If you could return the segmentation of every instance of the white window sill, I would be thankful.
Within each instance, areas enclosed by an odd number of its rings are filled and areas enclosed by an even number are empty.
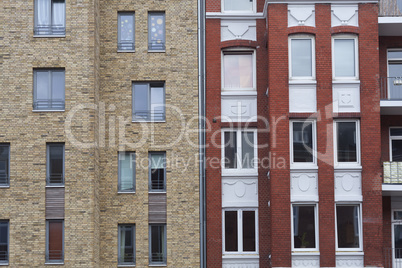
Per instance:
[[[249,259],[253,258],[255,259],[259,259],[259,254],[254,252],[252,253],[235,253],[223,252],[223,254],[222,258],[225,259],[232,259],[236,258],[241,259]]]
[[[312,256],[319,256],[320,254],[320,252],[316,250],[307,249],[304,251],[298,249],[294,249],[292,253],[292,256],[307,256],[305,255]]]
[[[118,53],[133,53],[136,51],[134,50],[117,50]]]
[[[224,169],[222,167],[222,176],[232,176],[236,177],[241,176],[258,176],[258,170],[256,169],[250,170],[244,169],[234,169],[236,170]]]
[[[7,263],[0,263],[0,266],[8,266],[9,265],[8,261]]]
[[[160,267],[167,267],[167,264],[150,264],[147,266]]]
[[[314,79],[303,79],[289,78],[289,85],[316,85],[317,83],[318,82]]]
[[[224,12],[206,12],[206,18],[209,19],[220,19],[218,18],[227,19],[264,19],[264,15],[263,13],[247,12],[239,13],[235,13],[226,11]]]
[[[65,112],[65,110],[32,110],[32,112],[39,112],[37,113],[44,112]]]
[[[333,79],[332,83],[335,84],[360,84],[360,80],[356,78],[333,78]]]
[[[255,89],[247,90],[226,90],[222,89],[221,94],[223,96],[255,96],[257,95],[257,91]]]
[[[65,185],[46,185],[46,188],[65,188]]]
[[[0,185],[0,188],[10,188],[10,185]],[[1,266],[1,262],[0,264]]]
[[[343,248],[341,252],[339,248],[336,252],[336,255],[343,255],[348,256],[352,255],[357,256],[364,256],[364,252],[358,249],[352,249],[348,250]],[[353,251],[354,250],[356,251]]]
[[[37,38],[64,38],[67,36],[65,35],[35,35],[32,37]]]
[[[45,265],[64,265],[64,262],[45,262]]]
[[[167,51],[165,50],[148,50],[148,53],[164,53]],[[165,264],[164,266],[166,266]]]
[[[137,265],[133,264],[118,264],[118,267],[134,267]]]
[[[118,194],[134,194],[137,192],[133,191],[131,192],[127,191],[118,191]]]
[[[343,170],[349,170],[347,171],[354,170],[362,170],[362,166],[358,164],[337,164],[334,166],[334,170],[338,171]]]
[[[317,164],[313,164],[309,163],[303,164],[298,163],[296,164],[291,164],[290,166],[290,170],[295,171],[300,170],[304,171],[308,170],[317,171],[318,169],[318,168]]]
[[[135,120],[137,121],[132,121],[132,123],[166,123],[165,119],[164,121],[150,121],[140,120],[142,121]]]
[[[149,194],[166,194],[167,193],[165,189],[164,191],[148,191]]]

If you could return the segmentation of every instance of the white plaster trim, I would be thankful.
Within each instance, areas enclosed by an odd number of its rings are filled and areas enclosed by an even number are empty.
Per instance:
[[[243,91],[231,90],[233,91],[227,90],[223,91],[221,91],[221,95],[224,96],[255,96],[257,95],[257,91],[255,90]]]
[[[378,23],[381,24],[387,24],[402,23],[402,17],[378,17]]]
[[[249,14],[245,13],[239,14],[228,13],[218,12],[206,12],[206,19],[227,19],[242,20],[259,19],[263,19],[267,16],[264,15],[264,13],[253,13]]]
[[[289,80],[289,85],[316,85],[317,83],[317,81],[315,80],[307,80],[309,79],[303,80],[299,80],[293,79],[295,80]]]

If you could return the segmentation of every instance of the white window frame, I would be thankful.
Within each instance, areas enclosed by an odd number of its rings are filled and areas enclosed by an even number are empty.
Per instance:
[[[393,162],[392,155],[392,141],[395,140],[402,140],[402,136],[391,136],[391,129],[401,129],[402,131],[402,127],[390,127],[389,130],[389,156],[390,162]]]
[[[237,129],[225,128],[221,130],[221,158],[222,176],[237,176],[254,175],[258,175],[258,150],[257,129],[249,129],[245,128]],[[242,153],[242,149],[241,136],[242,132],[254,132],[254,159],[253,164],[254,162],[254,168],[242,168],[242,158],[241,160]],[[236,157],[237,163],[237,168],[225,168],[225,140],[224,133],[226,132],[236,132],[236,137],[237,153]]]
[[[336,203],[335,204],[335,235],[336,251],[339,252],[337,251],[359,252],[363,251],[363,235],[362,230],[363,232],[362,219],[362,204],[360,203],[346,203],[338,202]],[[359,210],[358,215],[358,222],[359,242],[359,248],[339,248],[338,245],[338,236],[337,215],[337,208],[338,204],[340,206],[358,206]]]
[[[252,49],[242,48],[236,48],[234,49],[228,49],[222,50],[221,55],[221,85],[222,91],[228,92],[229,91],[245,91],[249,92],[252,91],[256,91],[256,51]],[[224,56],[227,55],[241,55],[244,54],[251,54],[252,56],[252,68],[253,76],[252,80],[254,85],[250,88],[225,88],[225,83],[224,85],[225,80],[224,73],[225,73],[224,64]]]
[[[334,150],[334,158],[335,168],[341,169],[344,168],[355,168],[360,169],[361,167],[361,145],[360,124],[360,120],[358,119],[338,119],[333,121],[333,126],[334,132],[333,130]],[[354,122],[356,126],[356,157],[357,161],[355,162],[338,162],[338,156],[337,145],[338,147],[337,134],[338,130],[337,127],[337,123],[341,123],[339,122]]]
[[[136,153],[131,151],[122,151],[118,152],[118,192],[121,193],[135,193],[136,189]],[[121,182],[122,184],[121,177],[121,172],[120,168],[121,162],[120,164],[121,157],[127,157],[125,156],[129,156],[131,160],[131,164],[133,165],[132,170],[132,175],[133,189],[131,190],[122,190],[121,187]]]
[[[347,34],[337,34],[332,36],[332,41],[331,39],[332,45],[332,72],[333,80],[359,80],[359,46],[358,39],[357,35]],[[338,39],[353,39],[355,44],[355,72],[355,76],[341,77],[337,77],[335,74],[335,40],[337,40]]]
[[[251,11],[249,10],[237,10],[239,11],[233,10],[225,10],[225,0],[221,0],[221,9],[223,13],[241,14],[245,13],[248,14],[252,13],[256,13],[256,4],[257,0],[252,0],[253,2],[253,7]]]
[[[317,167],[317,135],[316,124],[316,120],[308,119],[302,120],[304,119],[293,119],[295,120],[290,120],[290,159],[291,164],[290,167],[292,169],[316,169]],[[313,162],[294,162],[294,158],[293,137],[293,123],[297,123],[295,122],[305,122],[312,123],[312,140],[313,138],[312,146],[313,144],[312,152]]]
[[[387,77],[384,79],[386,79],[387,87],[387,99],[389,100],[393,99],[391,97],[391,79],[389,71],[390,62],[402,62],[402,58],[396,58],[390,59],[389,56],[389,52],[401,52],[402,54],[402,48],[389,48],[391,49],[387,49]],[[396,80],[397,80],[398,83],[402,82],[402,78],[400,77],[392,81],[393,82]],[[402,74],[401,75],[402,77]]]
[[[297,34],[293,35],[290,35],[288,39],[288,43],[289,63],[289,80],[306,80],[315,81],[316,77],[316,65],[315,44],[315,38],[313,35],[303,34]],[[311,50],[312,60],[312,75],[310,76],[293,76],[292,73],[292,54],[291,50],[292,46],[292,40],[295,39],[310,39],[312,46],[311,44],[312,52]]]
[[[291,206],[291,243],[292,251],[295,252],[304,252],[319,251],[319,221],[318,216],[319,218],[318,211],[318,204],[316,203],[292,203]],[[314,214],[315,234],[315,248],[295,248],[294,245],[294,226],[293,207],[296,206],[314,206]]]
[[[222,251],[223,255],[258,255],[259,251],[259,239],[258,218],[259,220],[258,213],[258,208],[249,208],[243,207],[245,208],[223,208],[222,211]],[[238,228],[237,232],[238,240],[238,250],[237,252],[225,251],[225,212],[227,211],[236,211],[237,213]],[[254,211],[255,213],[255,247],[256,251],[253,252],[243,251],[243,226],[242,219],[243,211]]]

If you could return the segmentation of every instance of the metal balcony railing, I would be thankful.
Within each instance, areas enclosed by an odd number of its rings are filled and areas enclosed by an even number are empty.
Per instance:
[[[381,100],[402,100],[402,77],[381,77],[380,85],[381,87]]]
[[[62,174],[52,174],[47,177],[47,185],[63,185],[64,183],[64,175]]]
[[[34,27],[34,35],[65,35],[65,26],[63,25],[42,25]]]
[[[9,183],[9,178],[7,174],[1,173],[0,174],[0,186],[8,185]]]
[[[130,41],[122,41],[118,43],[118,50],[135,50],[135,47],[134,42]]]
[[[166,258],[165,254],[161,253],[152,253],[151,256],[151,263],[156,264],[165,264],[166,262]]]
[[[8,251],[0,251],[0,263],[8,262]]]
[[[148,49],[151,50],[165,50],[165,43],[161,40],[153,40],[152,42],[148,44]]]
[[[63,250],[48,250],[46,253],[46,261],[49,262],[53,262],[58,263],[63,262],[64,258],[64,254]]]
[[[390,184],[402,184],[402,162],[384,162],[383,165],[383,183]]]
[[[64,110],[65,108],[65,102],[64,100],[56,99],[37,99],[33,104],[33,109],[36,110]]]
[[[134,253],[130,252],[131,253],[124,253],[124,256],[120,256],[119,259],[118,263],[121,264],[134,264],[135,262],[135,258]],[[130,250],[132,250],[131,248]]]
[[[401,13],[402,5],[402,1],[400,0],[380,0],[379,5],[379,16],[402,16],[402,11]]]
[[[384,251],[384,268],[402,268],[402,248],[385,248]]]
[[[141,110],[135,110],[133,114],[133,120],[140,121],[164,121],[165,119],[165,112],[163,111],[159,111]]]

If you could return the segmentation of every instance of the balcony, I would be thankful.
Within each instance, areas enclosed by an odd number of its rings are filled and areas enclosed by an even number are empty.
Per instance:
[[[383,183],[382,187],[383,195],[387,196],[398,195],[402,195],[402,162],[383,162]]]
[[[380,100],[381,114],[384,115],[402,115],[402,77],[382,77],[381,80],[381,102]]]
[[[379,4],[379,16],[378,20],[379,26],[379,36],[402,36],[402,26],[401,28],[402,22],[402,1],[398,0],[381,0]]]

